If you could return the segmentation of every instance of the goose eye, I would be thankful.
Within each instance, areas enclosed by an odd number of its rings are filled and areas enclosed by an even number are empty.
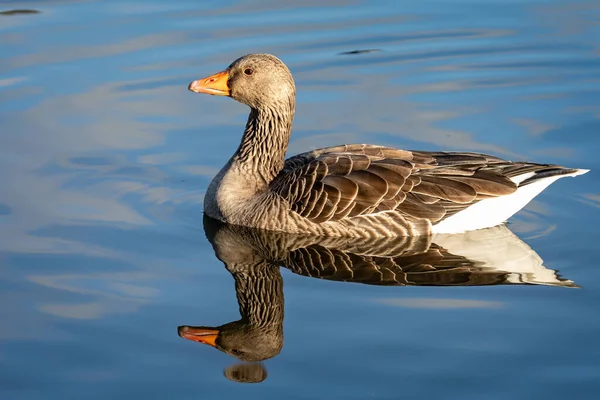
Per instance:
[[[252,75],[254,71],[252,71],[254,70],[250,68],[246,68],[244,71],[245,74],[248,75]]]

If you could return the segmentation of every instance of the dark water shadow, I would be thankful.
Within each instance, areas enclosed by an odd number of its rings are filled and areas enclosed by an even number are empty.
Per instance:
[[[32,9],[11,9],[13,10],[8,10],[0,11],[0,16],[10,16],[25,15],[38,14],[41,12],[40,11]]]
[[[571,281],[560,277],[557,272],[544,267],[539,256],[505,226],[470,232],[463,235],[448,235],[369,239],[329,238],[293,235],[224,224],[205,217],[204,224],[206,234],[217,256],[233,276],[241,319],[218,326],[178,326],[178,333],[182,338],[209,345],[250,364],[237,364],[227,368],[224,373],[228,379],[246,383],[263,381],[268,375],[260,362],[278,355],[283,347],[284,293],[280,267],[284,267],[298,275],[335,281],[390,286],[472,286],[495,285],[545,285],[567,287],[578,287]]]
[[[380,52],[383,50],[379,49],[356,49],[358,50],[347,51],[339,53],[339,55],[357,55],[376,52]]]

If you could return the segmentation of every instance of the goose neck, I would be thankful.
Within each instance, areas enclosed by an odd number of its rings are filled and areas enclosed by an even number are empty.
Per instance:
[[[285,155],[290,139],[294,111],[293,107],[279,107],[256,109],[251,109],[241,143],[233,159],[237,163],[249,170],[260,180],[267,184],[280,172],[284,165]]]
[[[279,271],[279,267],[275,265],[265,263],[260,266],[255,266],[244,271],[238,271],[234,273],[237,298],[242,319],[250,325],[257,327],[281,326],[284,315],[284,307],[283,280]]]

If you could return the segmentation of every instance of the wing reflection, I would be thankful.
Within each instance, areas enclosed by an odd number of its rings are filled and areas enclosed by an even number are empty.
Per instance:
[[[265,231],[223,224],[205,217],[204,223],[207,236],[213,247],[216,255],[225,265],[234,278],[241,319],[215,327],[201,326],[179,326],[178,333],[183,338],[212,346],[243,361],[256,362],[276,356],[282,350],[284,309],[283,280],[279,270],[282,266],[299,275],[331,280],[377,285],[477,286],[481,285],[528,284],[577,287],[572,281],[561,278],[555,271],[545,268],[540,257],[504,225],[459,235],[441,235],[430,237],[379,238],[370,240],[341,238],[320,238]],[[260,382],[266,378],[266,372],[261,364],[243,364],[229,367],[225,372],[227,378],[241,382]]]

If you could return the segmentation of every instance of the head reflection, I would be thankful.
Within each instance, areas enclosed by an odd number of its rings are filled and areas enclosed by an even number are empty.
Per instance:
[[[180,326],[177,331],[182,338],[208,345],[250,364],[238,364],[225,369],[225,377],[238,382],[259,382],[267,378],[266,369],[258,362],[277,356],[283,347],[283,330],[284,308],[283,281],[279,268],[284,267],[297,274],[323,279],[377,285],[479,286],[484,285],[520,284],[577,287],[572,281],[561,278],[555,271],[545,268],[540,256],[504,226],[457,235],[428,237],[364,239],[310,237],[271,232],[223,224],[205,217],[205,230],[217,256],[233,276],[241,319],[218,326]]]
[[[235,364],[228,367],[224,370],[224,375],[230,380],[235,382],[244,383],[259,383],[263,381],[267,378],[267,371],[261,363],[243,363],[241,364]]]

